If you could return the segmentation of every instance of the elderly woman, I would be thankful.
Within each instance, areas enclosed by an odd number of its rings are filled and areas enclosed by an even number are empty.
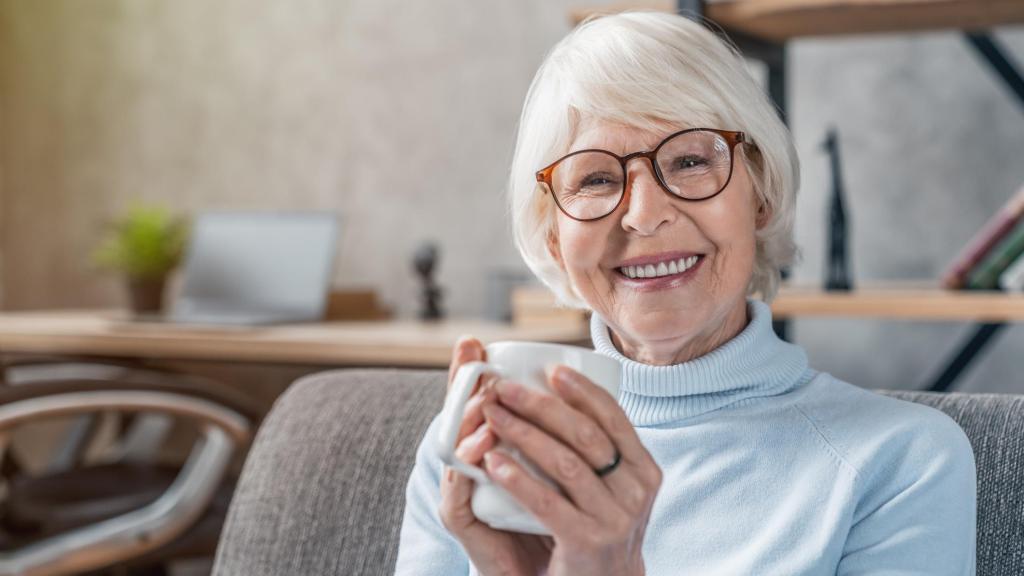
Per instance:
[[[594,349],[621,362],[622,380],[617,400],[566,366],[549,371],[550,392],[540,393],[507,380],[480,382],[463,419],[457,456],[471,464],[483,463],[489,475],[552,532],[550,537],[498,531],[476,519],[469,505],[473,481],[443,466],[428,441],[422,444],[409,482],[397,569],[398,574],[700,575],[973,574],[975,561],[976,483],[972,449],[962,430],[940,411],[872,393],[810,368],[804,350],[775,336],[768,303],[777,291],[781,269],[796,258],[792,232],[799,165],[788,132],[736,51],[702,26],[675,14],[629,13],[586,22],[557,45],[543,63],[526,97],[511,174],[510,196],[516,243],[528,265],[566,304],[590,309]],[[497,438],[509,443],[551,475],[562,490],[552,490],[495,446]],[[452,369],[484,355],[480,342],[465,338],[455,348]]]

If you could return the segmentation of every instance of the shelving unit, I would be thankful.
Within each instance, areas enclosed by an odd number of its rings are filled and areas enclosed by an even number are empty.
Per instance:
[[[1024,322],[1024,294],[1005,294],[997,292],[942,290],[912,283],[873,284],[850,292],[829,292],[817,287],[790,286],[782,289],[772,305],[774,318],[790,318],[816,316],[862,318],[883,318],[928,321],[1017,322]]]
[[[570,19],[574,25],[591,16],[633,9],[659,10],[702,15],[713,21],[746,56],[763,61],[768,70],[768,91],[786,122],[786,41],[802,37],[924,31],[949,29],[963,31],[966,39],[1024,106],[1024,78],[987,30],[996,25],[1024,24],[1024,0],[723,0],[707,2],[703,0],[636,0],[570,11]],[[826,292],[818,288],[786,286],[773,304],[776,331],[785,339],[789,319],[802,316],[870,317],[975,322],[975,329],[924,390],[948,391],[965,368],[1008,322],[1024,322],[1024,296],[994,292],[947,291],[936,287],[936,281],[867,286],[850,292]]]
[[[781,42],[800,37],[953,29],[969,31],[985,30],[994,26],[1024,22],[1024,3],[1019,0],[725,0],[705,3],[702,14],[732,33],[740,33],[769,42]],[[697,8],[690,2],[679,3],[672,0],[640,0],[571,11],[570,18],[575,25],[590,15],[620,12],[629,9],[646,9],[668,11]]]

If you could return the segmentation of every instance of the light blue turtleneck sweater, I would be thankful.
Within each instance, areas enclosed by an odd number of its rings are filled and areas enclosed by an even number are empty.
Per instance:
[[[675,575],[971,575],[975,574],[976,478],[972,449],[963,431],[944,413],[928,407],[875,394],[809,368],[805,351],[773,334],[769,305],[751,298],[747,303],[750,322],[739,335],[705,356],[674,366],[649,366],[624,357],[613,345],[605,321],[593,314],[590,329],[596,351],[619,360],[623,367],[619,402],[637,430],[640,439],[663,470],[663,481],[652,511],[642,550],[648,576]],[[438,516],[442,464],[433,451],[436,418],[421,443],[408,485],[396,573],[403,576],[477,574],[460,545],[444,528]]]

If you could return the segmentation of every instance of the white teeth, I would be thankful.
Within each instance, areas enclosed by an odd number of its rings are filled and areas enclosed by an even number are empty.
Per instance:
[[[656,265],[650,264],[646,265],[626,266],[619,269],[623,274],[630,278],[650,278],[678,274],[684,272],[693,266],[699,258],[698,256],[693,256],[669,262],[661,262]]]

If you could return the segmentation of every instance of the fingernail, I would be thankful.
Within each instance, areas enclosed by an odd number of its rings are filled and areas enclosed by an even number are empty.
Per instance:
[[[577,389],[576,383],[569,372],[570,371],[563,366],[559,365],[553,365],[551,368],[550,377],[559,385],[571,390]]]
[[[489,472],[500,477],[508,477],[511,470],[504,458],[493,452],[487,452],[484,456],[486,466]]]
[[[480,427],[476,430],[470,435],[469,441],[475,444],[481,441],[488,432],[488,429],[486,425]]]
[[[545,377],[548,381],[552,381],[556,379],[557,364],[547,364],[544,368]]]
[[[522,388],[518,383],[503,379],[499,379],[496,385],[496,389],[500,397],[513,404],[521,398]]]
[[[482,409],[486,417],[498,424],[506,424],[510,419],[510,413],[506,410],[495,404],[489,404]]]
[[[476,430],[461,441],[456,449],[455,454],[457,458],[464,460],[463,456],[465,456],[466,452],[476,447],[481,442],[488,431],[487,426],[482,426]]]

